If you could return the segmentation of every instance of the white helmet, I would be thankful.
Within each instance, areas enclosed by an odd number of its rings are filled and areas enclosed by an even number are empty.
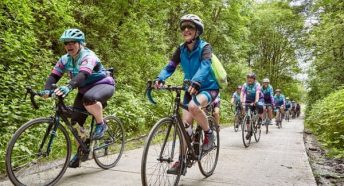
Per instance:
[[[263,81],[263,83],[270,83],[270,80],[268,78],[264,78]]]
[[[199,18],[200,17],[194,14],[188,14],[183,16],[182,16],[180,20],[180,27],[183,22],[188,21],[193,22],[196,26],[199,33],[197,34],[201,35],[202,34],[204,30],[204,26],[202,20]]]

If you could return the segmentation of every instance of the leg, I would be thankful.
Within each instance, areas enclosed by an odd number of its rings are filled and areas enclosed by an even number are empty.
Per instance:
[[[94,139],[98,139],[102,137],[107,129],[107,127],[103,122],[103,105],[105,105],[107,100],[111,98],[114,93],[115,89],[116,88],[112,85],[104,84],[100,84],[95,86],[86,92],[84,96],[83,101],[84,105],[88,112],[92,114],[95,118],[97,123],[95,132],[94,137]]]
[[[216,124],[217,124],[217,130],[220,131],[220,108],[219,107],[215,107],[214,110],[213,116],[214,116]]]
[[[206,115],[201,109],[201,107],[205,107],[209,102],[208,97],[203,94],[198,94],[196,97],[197,101],[201,104],[199,105],[198,105],[192,100],[190,101],[189,106],[189,111],[193,117],[199,124],[204,131],[209,131],[209,125],[208,121],[206,117]]]

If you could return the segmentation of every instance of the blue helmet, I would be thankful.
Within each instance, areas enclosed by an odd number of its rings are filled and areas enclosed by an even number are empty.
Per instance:
[[[61,42],[76,41],[80,43],[84,43],[85,41],[85,36],[83,32],[78,29],[67,29],[67,31],[66,29],[62,35],[61,34],[60,40]]]

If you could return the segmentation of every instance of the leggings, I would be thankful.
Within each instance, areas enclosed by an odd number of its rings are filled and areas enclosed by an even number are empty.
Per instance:
[[[83,94],[79,92],[76,97],[74,101],[73,107],[81,110],[86,111],[84,104],[87,105],[91,105],[97,102],[98,101],[102,103],[103,108],[105,108],[107,104],[107,102],[113,95],[115,91],[115,87],[114,85],[104,84],[98,84],[93,87]],[[79,123],[79,125],[83,126],[87,117],[87,115],[81,113],[75,112],[73,112],[72,117],[72,123],[76,123],[75,122]]]

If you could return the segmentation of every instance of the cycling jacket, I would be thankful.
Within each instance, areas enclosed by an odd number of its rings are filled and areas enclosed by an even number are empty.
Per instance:
[[[250,85],[246,83],[244,84],[242,88],[242,92],[244,96],[246,99],[246,103],[254,103],[256,98],[256,94],[258,90],[259,98],[259,99],[263,98],[263,96],[261,92],[261,87],[259,83],[257,82],[256,82]]]
[[[76,59],[75,60],[68,54],[63,55],[58,61],[52,71],[52,73],[60,77],[67,71],[68,75],[71,79],[75,77],[78,73],[82,71],[88,74],[88,76],[86,80],[80,84],[79,88],[85,87],[105,78],[106,76],[106,72],[104,68],[99,59],[94,52],[87,48],[81,48],[79,53]],[[106,84],[112,84],[115,82],[109,82],[107,83],[103,83]]]
[[[280,94],[279,96],[275,95],[274,98],[275,106],[280,107],[281,106],[285,106],[285,99],[284,95]]]
[[[264,97],[264,100],[266,104],[274,104],[273,88],[271,85],[268,85],[265,89],[264,86],[262,86],[261,91]]]
[[[177,60],[171,60],[166,67],[162,70],[158,76],[158,79],[165,80],[173,74],[177,66],[180,64],[184,73],[184,80],[191,80],[192,82],[196,82],[200,84],[200,91],[207,90],[215,90],[219,89],[219,86],[212,71],[211,66],[211,58],[203,58],[202,53],[205,46],[209,45],[208,43],[200,39],[198,39],[195,44],[193,51],[188,51],[186,44],[182,44],[178,49],[180,53]]]
[[[232,97],[234,101],[234,103],[240,103],[240,94],[239,94],[235,91],[232,96]]]

